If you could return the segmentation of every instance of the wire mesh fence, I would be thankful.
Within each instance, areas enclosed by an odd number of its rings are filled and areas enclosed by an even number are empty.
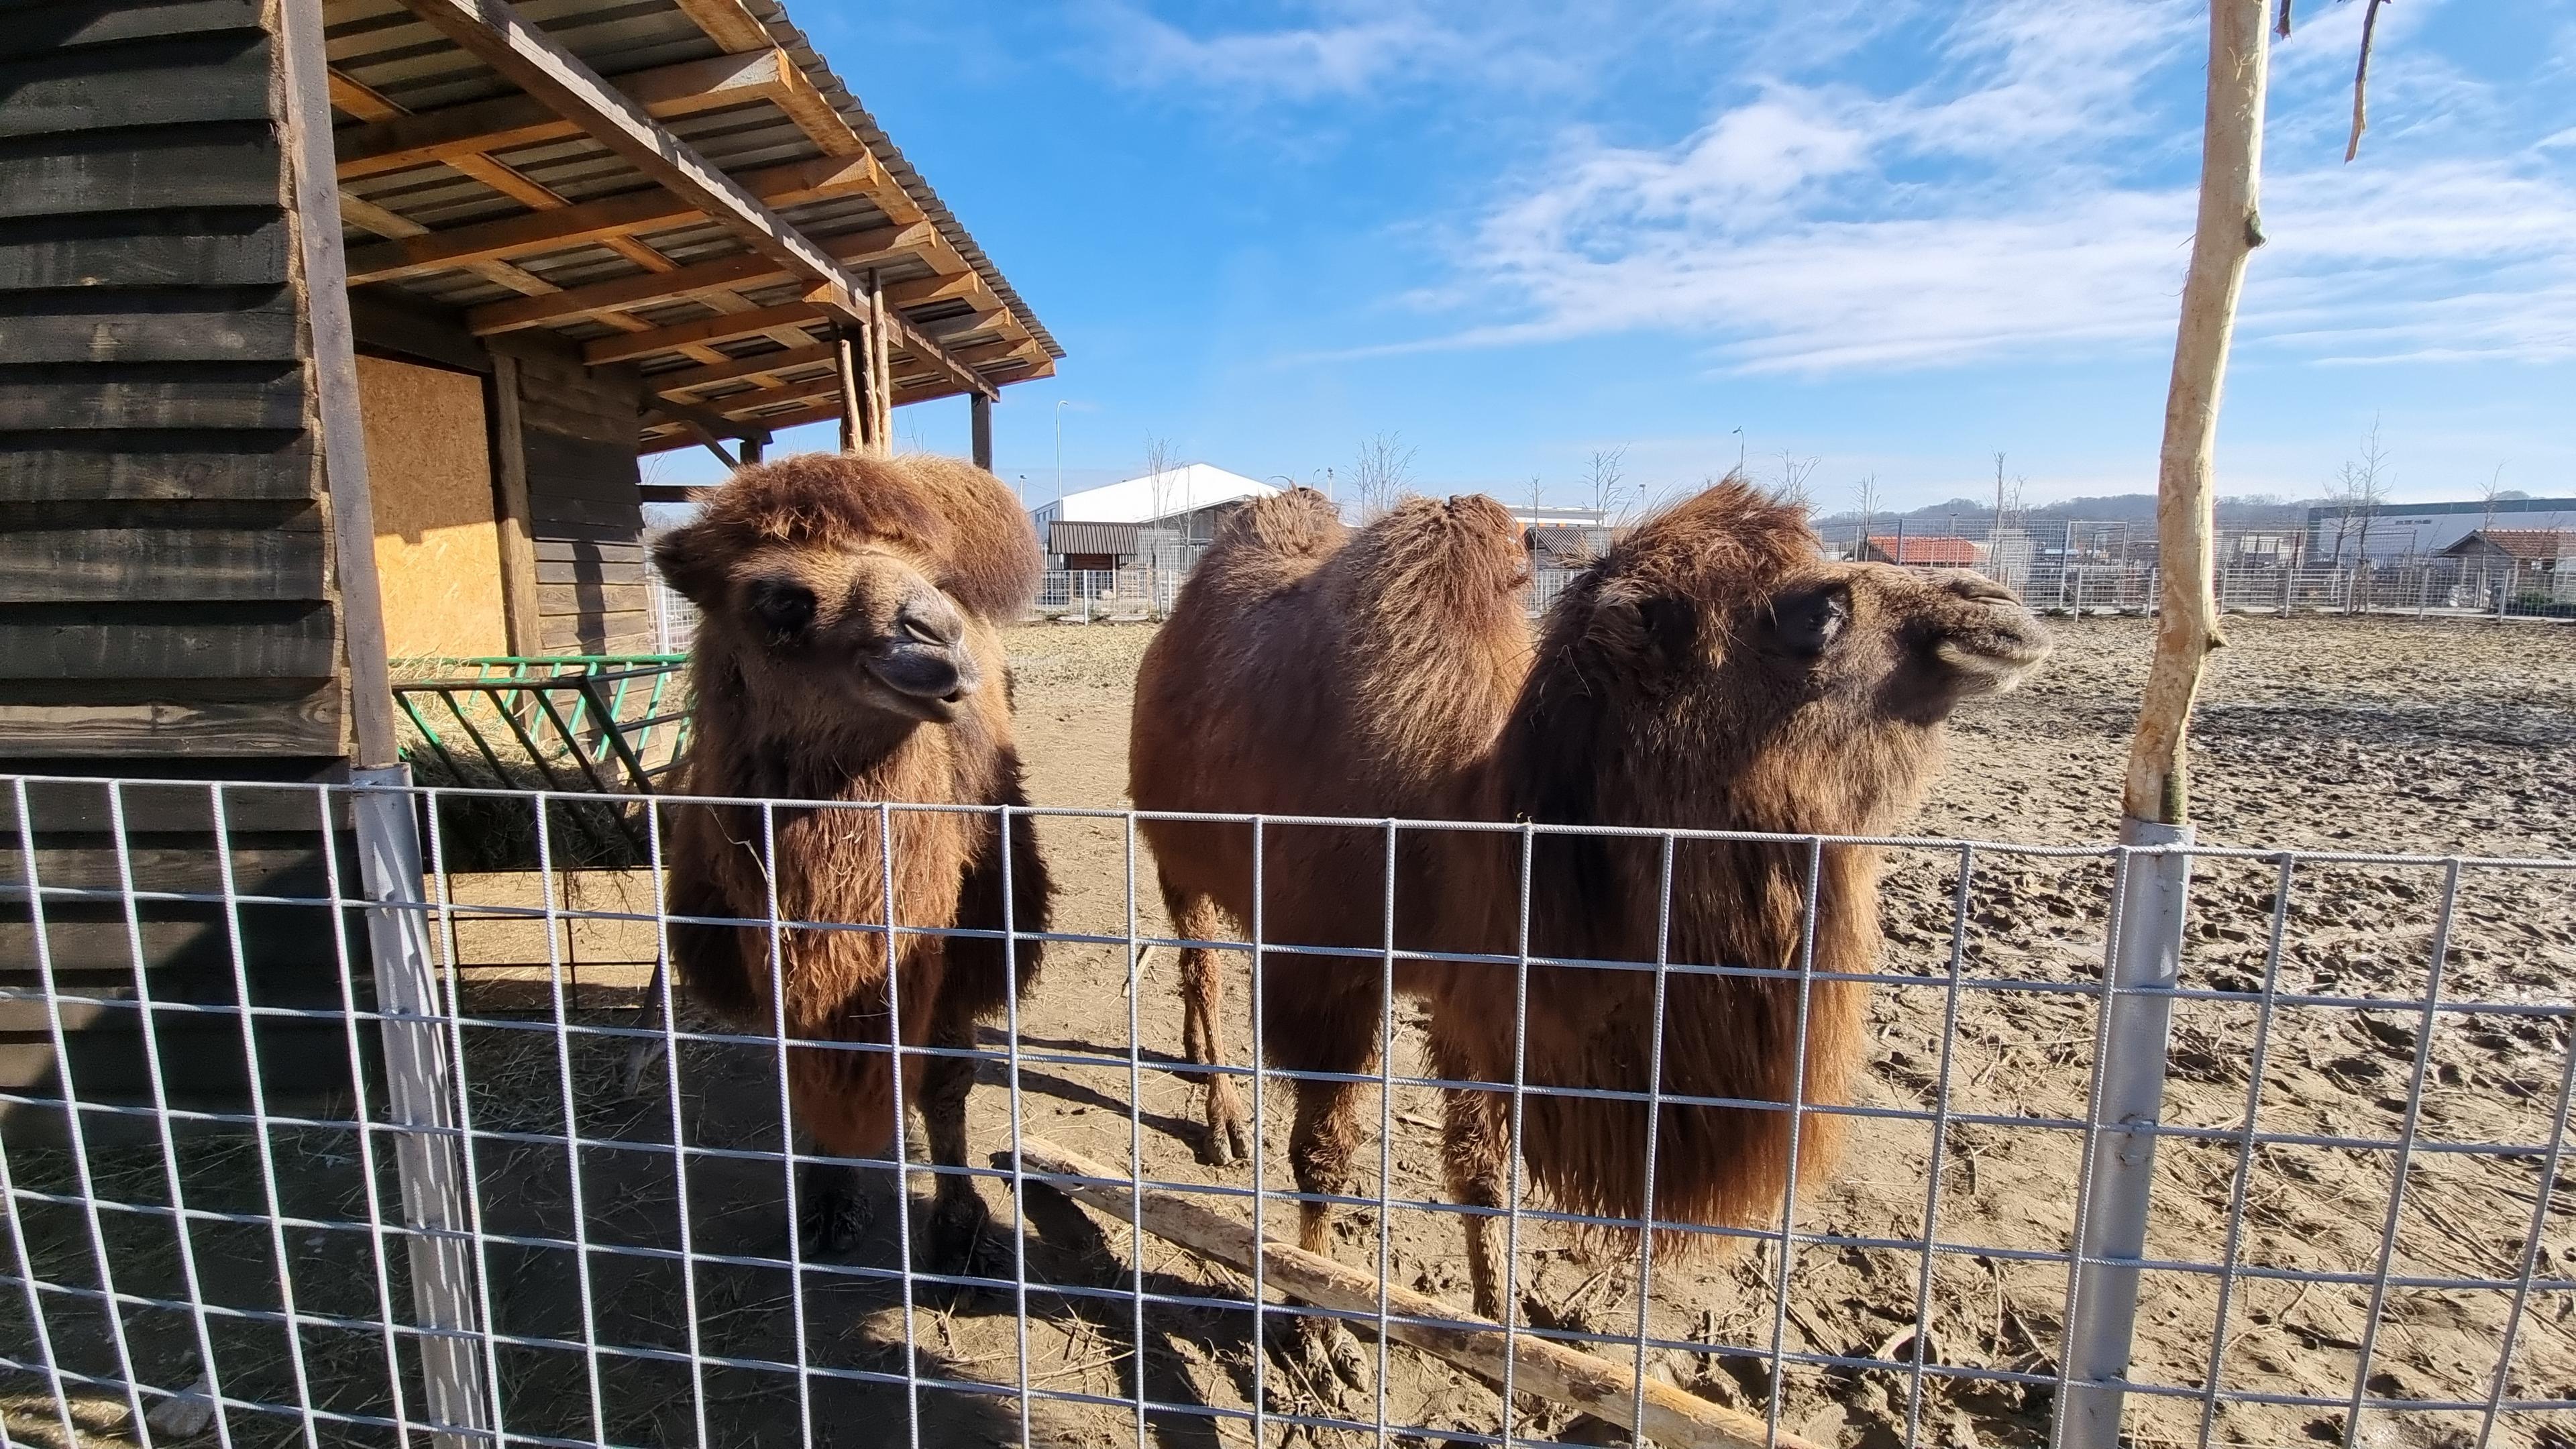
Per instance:
[[[1059,878],[1047,929],[923,925],[904,904],[866,918],[704,917],[665,905],[683,816],[710,810],[776,881],[781,833],[824,821],[886,841],[945,807],[633,796],[647,849],[631,870],[570,865],[542,792],[405,788],[392,775],[349,786],[0,779],[9,890],[0,986],[13,1034],[0,1188],[9,1201],[0,1361],[12,1442],[288,1444],[1609,1443],[2565,1444],[2576,1419],[2576,1164],[2568,1154],[2576,951],[2563,926],[2576,861],[1186,816],[1268,849],[1317,832],[1381,862],[1361,940],[1184,936],[1158,908],[1137,814],[1024,808]],[[707,1016],[660,971],[675,931],[747,930],[782,975],[804,942],[841,937],[895,955],[874,1033],[791,1041],[778,1022]],[[1645,1197],[1624,1215],[1539,1191],[1537,1162],[1514,1157],[1495,1201],[1462,1201],[1453,1167],[1457,1114],[1498,1113],[1525,1144],[1579,1105],[1611,1105],[1590,1170],[1637,1177]],[[1566,959],[1530,931],[1529,890],[1580,839],[1628,856],[1656,889],[1598,903],[1648,921],[1651,960]],[[809,1052],[898,1059],[891,1121],[923,1114],[929,1146],[833,1159],[797,1135],[789,1079]],[[1519,859],[1519,934],[1495,951],[1412,937],[1399,861],[1462,841]],[[927,1037],[901,974],[996,936],[1043,941],[1044,968],[979,1035]],[[1790,1163],[1781,1199],[1710,1222],[1677,1216],[1691,1123],[1779,1122]],[[1795,949],[1779,960],[1722,960],[1670,929],[1677,894],[1719,891],[1754,857],[1786,872]],[[1464,1078],[1413,988],[1428,971],[1461,973],[1510,1028],[1501,1070]],[[1795,1012],[1777,1094],[1708,1095],[1700,1055],[1727,1052],[1753,1009]],[[1326,985],[1355,1001],[1379,1047],[1354,1070],[1307,1066],[1291,1007]],[[1233,1057],[1184,1039],[1172,955],[1193,947],[1243,981],[1221,1022]],[[538,846],[529,872],[463,864],[496,811],[515,811]],[[1245,1162],[1212,1166],[1201,1116],[1225,1084],[1250,1103]],[[855,1183],[872,1217],[822,1249],[803,1218],[828,1182]],[[1459,1247],[1480,1220],[1500,1246],[1501,1313],[1479,1318]],[[1324,1100],[1349,1112],[1340,1169],[1319,1180],[1296,1125]],[[1863,854],[1883,862],[1882,920],[1818,887]],[[931,1119],[942,1062],[972,1069],[962,1153]],[[991,1219],[959,1252],[928,1221],[962,1182]],[[1884,937],[1853,971],[1812,943],[1857,928]],[[234,1092],[178,1085],[210,1057],[233,1064]],[[298,948],[324,963],[325,992],[285,989]],[[203,961],[173,965],[171,922],[206,938]],[[1848,1092],[1820,1091],[1840,1050],[1863,1064]],[[1277,1242],[1316,1220],[1323,1267]]]
[[[2576,569],[2525,561],[2411,557],[2367,563],[2301,563],[2278,557],[2245,553],[2222,561],[2213,578],[2220,607],[2238,613],[2384,615],[2418,618],[2576,619]],[[2005,583],[2042,613],[2150,613],[2156,606],[2160,575],[2151,557],[2123,559],[2105,551],[2006,552],[1998,564],[1985,539],[1912,536],[1890,554],[1918,568],[1969,568]],[[1186,573],[1141,569],[1048,573],[1034,615],[1049,619],[1154,620],[1168,613]],[[1541,567],[1532,570],[1527,603],[1532,617],[1542,614],[1581,570]],[[1961,544],[1953,551],[1928,550],[1919,544]]]

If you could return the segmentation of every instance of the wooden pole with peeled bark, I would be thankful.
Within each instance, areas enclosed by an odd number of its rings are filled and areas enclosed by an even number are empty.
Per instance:
[[[2207,654],[2220,644],[2213,584],[2214,486],[2212,452],[2234,315],[2248,255],[2261,242],[2257,190],[2266,75],[2266,0],[2211,0],[2211,42],[2200,202],[2169,389],[2158,486],[2160,605],[2154,651],[2126,777],[2116,909],[2106,948],[2106,979],[2087,1132],[2085,1183],[2061,1363],[2066,1377],[2056,1404],[2055,1449],[2116,1449],[2123,1444],[2124,1407],[2155,1176],[2155,1155],[2169,1055],[2170,1021],[2188,907],[2192,833],[2185,754],[2190,713]]]
[[[2262,242],[2257,200],[2268,59],[2263,0],[2212,0],[2212,42],[2198,218],[2184,290],[2163,433],[2158,484],[2160,607],[2155,650],[2127,772],[2123,812],[2132,819],[2178,826],[2189,823],[2186,741],[2189,716],[2207,654],[2221,643],[2213,585],[2214,486],[2213,447],[2238,298],[2249,254]]]

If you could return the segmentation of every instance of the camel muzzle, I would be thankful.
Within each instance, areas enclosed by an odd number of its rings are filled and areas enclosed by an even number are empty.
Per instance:
[[[868,673],[909,711],[938,723],[953,718],[957,707],[980,687],[980,676],[971,654],[961,647],[954,648],[907,639],[894,641],[866,663]]]

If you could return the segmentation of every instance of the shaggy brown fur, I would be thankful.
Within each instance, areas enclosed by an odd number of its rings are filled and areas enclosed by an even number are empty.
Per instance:
[[[1521,530],[1501,506],[1483,497],[1403,500],[1382,522],[1354,537],[1322,494],[1298,488],[1237,512],[1186,580],[1171,625],[1158,632],[1140,670],[1131,746],[1131,785],[1139,809],[1433,818],[1459,814],[1474,756],[1489,746],[1526,661],[1528,628],[1518,595],[1528,576]],[[1298,944],[1380,946],[1384,925],[1369,905],[1385,898],[1383,831],[1281,826],[1266,830],[1269,879],[1301,883],[1271,896],[1266,938]],[[1148,821],[1167,905],[1181,935],[1203,941],[1230,936],[1220,907],[1249,929],[1250,836],[1243,828]],[[1337,1042],[1336,1061],[1360,1071],[1373,1052],[1377,972],[1360,977],[1347,961],[1292,956],[1264,962],[1274,981],[1302,982],[1264,1027]],[[1182,951],[1185,1055],[1201,1066],[1222,1064],[1221,977],[1210,951]],[[1207,1156],[1221,1165],[1250,1150],[1240,1102],[1230,1077],[1209,1074]],[[1335,1093],[1312,1088],[1315,1112],[1329,1114]],[[1398,891],[1409,910],[1428,890]]]
[[[1042,564],[1030,525],[998,479],[953,460],[812,455],[743,469],[655,549],[658,567],[703,613],[691,661],[697,719],[677,790],[690,795],[993,806],[1025,804],[995,623],[1026,603]],[[787,806],[672,807],[668,904],[672,915],[884,926],[889,885],[898,927],[1045,930],[1050,889],[1027,817],[1014,819],[1007,872],[994,814],[892,811],[892,872],[878,810]],[[768,930],[675,923],[671,954],[692,994],[737,1022],[765,1031],[778,1021],[792,1040],[885,1044],[891,1036],[884,932],[788,928],[772,944]],[[997,940],[908,935],[896,947],[901,1035],[906,1045],[972,1047],[976,1021],[1005,1007],[1013,979]],[[789,1052],[790,1091],[798,1121],[828,1155],[881,1158],[899,1151],[892,1074],[882,1052],[811,1046]],[[905,1057],[904,1100],[922,1111],[935,1164],[963,1167],[971,1059]],[[983,1213],[968,1177],[940,1174],[932,1220],[935,1249],[952,1261],[972,1243]],[[827,1244],[849,1231],[848,1174],[815,1174]],[[1038,974],[1038,943],[1020,944],[1015,983],[1024,993]]]
[[[1731,479],[1656,516],[1584,572],[1550,611],[1533,650],[1485,550],[1402,509],[1332,553],[1298,559],[1299,581],[1388,567],[1384,585],[1262,587],[1259,560],[1229,559],[1229,588],[1185,593],[1141,672],[1131,782],[1139,807],[1848,834],[1884,833],[1910,810],[1939,760],[1942,724],[1960,698],[2011,686],[2047,651],[2038,623],[1995,584],[1822,560],[1802,514]],[[1397,944],[1408,949],[1650,963],[1658,958],[1662,842],[1533,834],[1527,939],[1520,934],[1523,835],[1427,832],[1398,862]],[[1869,972],[1877,949],[1875,850],[1682,841],[1673,848],[1668,960],[1679,966]],[[1662,1093],[1756,1103],[1842,1103],[1863,1063],[1866,992],[1856,985],[1677,971],[1666,978]],[[1542,964],[1529,969],[1523,1073],[1528,1085],[1644,1092],[1655,1044],[1652,973]],[[1789,1170],[1789,1111],[1666,1103],[1661,1109],[1652,1213],[1661,1222],[1746,1225],[1776,1213]],[[1538,1192],[1573,1211],[1643,1220],[1646,1104],[1527,1093],[1519,1149]],[[1381,1029],[1379,958],[1264,955],[1265,1036],[1274,1065],[1300,1070],[1370,1071]],[[1349,831],[1343,869],[1316,870],[1283,828],[1265,839],[1264,941],[1375,947],[1384,937],[1383,831]],[[1395,987],[1427,1002],[1433,1071],[1449,1080],[1511,1082],[1518,970],[1511,964],[1402,962]],[[1168,894],[1250,919],[1247,832],[1199,826],[1195,837],[1148,822]],[[1465,1089],[1450,1093],[1445,1151],[1453,1195],[1473,1205],[1502,1205],[1511,1153],[1508,1093]],[[1301,1082],[1290,1154],[1303,1192],[1349,1192],[1358,1094],[1347,1085]],[[1501,1312],[1489,1218],[1466,1218],[1477,1311]],[[1801,1170],[1823,1168],[1837,1134],[1834,1114],[1796,1117]],[[1325,1246],[1325,1213],[1307,1204],[1304,1245]],[[1810,858],[1818,873],[1811,955],[1805,928]],[[1345,766],[1342,739],[1373,742]]]

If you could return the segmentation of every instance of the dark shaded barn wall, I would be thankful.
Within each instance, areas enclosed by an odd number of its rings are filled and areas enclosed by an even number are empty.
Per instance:
[[[285,780],[323,779],[343,768],[345,711],[330,543],[280,129],[274,46],[254,0],[12,4],[0,29],[0,629],[0,772]],[[58,785],[30,789],[38,871],[45,884],[115,891],[123,863],[140,891],[319,894],[326,878],[317,804],[310,792],[229,800],[230,861],[209,848],[215,808],[202,784],[130,791],[122,853],[102,786]],[[329,910],[247,905],[232,919],[219,900],[142,902],[131,925],[159,1002],[234,1003],[235,946],[263,1004],[336,1006],[339,988]],[[132,1003],[137,966],[122,904],[48,898],[45,943],[61,991]],[[73,1059],[82,1096],[133,1100],[145,1084],[136,1012],[129,1006],[72,1007]],[[229,1013],[162,1017],[162,1055],[180,1097],[238,1091],[241,1019]],[[14,791],[0,790],[0,986],[34,987],[39,963]],[[38,1003],[0,999],[0,1089],[45,1095],[60,1088]],[[329,1082],[339,1036],[270,1020],[259,1029],[266,1070],[282,1097]]]
[[[644,556],[637,440],[643,393],[640,373],[628,368],[586,369],[564,352],[520,350],[502,373],[517,375],[519,434],[525,469],[529,533],[535,558],[539,651],[548,654],[648,653],[653,647],[650,567]]]

